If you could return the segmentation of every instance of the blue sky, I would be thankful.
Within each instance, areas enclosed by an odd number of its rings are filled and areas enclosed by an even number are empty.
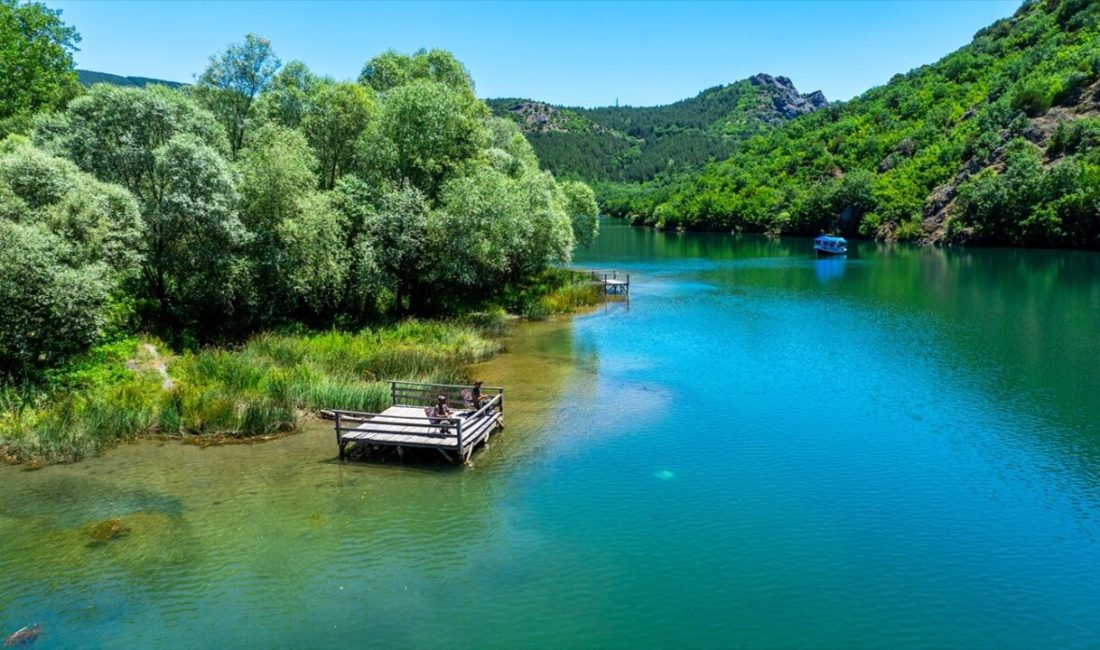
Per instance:
[[[189,81],[206,66],[209,56],[251,31],[269,38],[283,61],[301,59],[317,72],[338,78],[353,79],[368,58],[391,47],[404,52],[432,46],[450,50],[471,69],[480,97],[528,97],[566,105],[663,104],[697,94],[700,90],[763,72],[790,77],[802,92],[821,89],[829,99],[846,99],[887,81],[892,75],[935,60],[969,42],[976,30],[1016,10],[1020,0],[900,0],[689,2],[238,2],[68,1],[46,0],[49,6],[63,10],[63,18],[84,37],[76,57],[78,67],[120,74]]]

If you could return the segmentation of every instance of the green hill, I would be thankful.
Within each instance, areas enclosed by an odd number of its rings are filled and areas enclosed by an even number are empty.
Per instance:
[[[746,140],[731,156],[686,179],[617,187],[600,195],[605,211],[656,226],[810,234],[824,228],[880,239],[1100,248],[1100,4],[1087,0],[1026,1],[1015,14],[980,31],[968,45],[933,64],[917,68],[850,101],[833,105]]]
[[[112,85],[121,86],[144,87],[148,85],[155,84],[163,85],[172,88],[178,88],[187,84],[170,81],[140,77],[135,77],[121,76],[108,73],[76,69],[79,82],[84,86],[89,87],[97,83],[107,83]]]
[[[647,107],[619,106],[588,109],[562,107],[525,99],[496,99],[487,101],[496,114],[514,119],[524,131],[545,167],[560,177],[577,178],[592,182],[636,183],[696,170],[710,161],[724,159],[732,153],[737,143],[748,137],[762,133],[792,118],[824,107],[828,103],[820,92],[804,95],[798,93],[789,79],[761,74],[745,80],[705,90],[695,97],[663,106]]]

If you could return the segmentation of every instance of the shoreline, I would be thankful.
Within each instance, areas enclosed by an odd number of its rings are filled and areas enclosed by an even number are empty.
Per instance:
[[[542,283],[512,299],[521,315],[497,309],[452,320],[407,320],[350,331],[332,330],[303,333],[259,332],[236,346],[204,348],[196,351],[172,352],[162,341],[146,336],[127,338],[95,349],[60,374],[59,385],[19,395],[8,386],[0,416],[0,462],[33,471],[52,464],[73,464],[121,444],[141,440],[177,440],[182,444],[202,447],[252,444],[280,439],[300,433],[311,422],[320,421],[324,409],[377,410],[387,393],[389,379],[448,383],[469,379],[468,367],[488,360],[505,350],[502,340],[520,323],[579,313],[598,304],[598,295],[567,268],[547,273]]]

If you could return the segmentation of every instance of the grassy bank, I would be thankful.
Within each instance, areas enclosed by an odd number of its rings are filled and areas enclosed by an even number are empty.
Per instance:
[[[586,274],[566,269],[548,269],[521,290],[508,295],[506,302],[514,312],[533,320],[544,319],[552,315],[572,313],[597,304],[603,292]]]
[[[299,419],[325,407],[375,411],[388,404],[388,379],[449,382],[466,380],[464,366],[491,357],[501,346],[491,337],[502,330],[501,316],[461,323],[412,321],[350,333],[334,331],[302,334],[261,333],[237,348],[212,348],[172,355],[158,339],[132,338],[98,347],[74,363],[51,374],[43,385],[0,389],[0,454],[10,462],[29,462],[31,467],[45,463],[74,461],[122,441],[144,436],[184,437],[191,440],[254,439],[296,429]]]

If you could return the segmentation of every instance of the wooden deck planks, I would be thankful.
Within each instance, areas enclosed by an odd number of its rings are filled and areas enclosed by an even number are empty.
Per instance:
[[[424,408],[394,406],[385,410],[377,417],[341,434],[341,438],[350,441],[399,446],[403,445],[437,447],[451,449],[458,449],[457,427],[452,425],[447,436],[427,435],[426,426],[432,423],[424,414]],[[501,418],[497,412],[476,421],[463,421],[463,449],[481,442],[498,425]],[[386,420],[387,416],[401,416],[415,419],[406,424],[401,424],[399,420],[393,419]],[[439,427],[434,425],[433,429],[438,431]]]
[[[391,395],[394,405],[377,414],[348,411],[331,411],[335,420],[341,460],[345,459],[345,451],[348,446],[359,444],[377,446],[434,448],[454,463],[453,454],[457,453],[458,459],[468,458],[476,446],[488,440],[494,430],[503,427],[503,388],[488,388],[482,387],[483,391],[497,391],[487,406],[480,410],[478,419],[471,419],[472,411],[456,411],[453,417],[460,421],[463,428],[461,446],[458,437],[458,424],[443,425],[425,414],[425,407],[400,404],[409,386],[417,387],[427,394],[443,394],[446,389],[460,389],[464,395],[475,387],[392,382]],[[440,433],[445,425],[448,429],[445,435]]]

